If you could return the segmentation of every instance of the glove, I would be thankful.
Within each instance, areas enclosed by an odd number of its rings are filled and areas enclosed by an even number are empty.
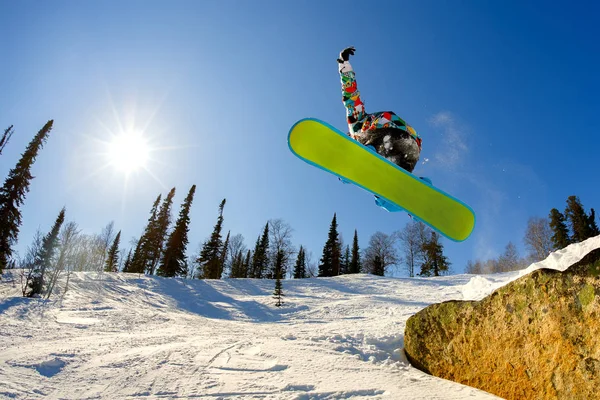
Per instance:
[[[355,48],[351,46],[351,47],[346,48],[340,52],[339,58],[337,59],[338,63],[342,63],[349,60],[349,56],[352,55],[354,55],[355,51]]]

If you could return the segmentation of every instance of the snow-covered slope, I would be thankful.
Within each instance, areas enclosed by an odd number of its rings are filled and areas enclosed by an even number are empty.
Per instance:
[[[538,268],[564,269],[600,245],[598,237],[562,250],[520,272],[484,276],[461,275],[426,279],[401,279],[359,275],[284,281],[285,305],[277,309],[272,298],[273,281],[248,279],[207,281],[172,279],[124,274],[77,273],[70,276],[68,291],[47,300],[21,298],[18,271],[7,271],[0,285],[0,398],[17,399],[55,398],[66,399],[175,398],[296,399],[489,399],[496,397],[479,390],[430,376],[411,367],[402,353],[405,322],[412,315],[428,305],[446,300],[482,298],[497,288]]]
[[[474,276],[462,289],[463,300],[480,300],[500,287],[512,281],[539,269],[551,269],[560,271],[564,271],[572,265],[578,262],[589,253],[593,250],[600,248],[600,236],[596,236],[579,243],[572,244],[560,250],[551,253],[546,259],[532,264],[528,267],[516,273],[499,274],[479,276]]]
[[[9,271],[0,285],[0,398],[36,399],[41,397],[68,399],[94,398],[111,399],[147,397],[153,398],[318,399],[486,399],[495,397],[481,391],[430,376],[411,367],[402,354],[403,332],[407,318],[431,303],[462,298],[461,287],[471,278],[467,275],[428,279],[398,279],[361,275],[284,281],[285,305],[277,309],[272,298],[273,281],[248,279],[209,281],[172,279],[124,274],[105,274],[79,273],[72,276],[63,300],[59,296],[50,302],[19,297],[18,274]]]
[[[21,298],[18,271],[8,271],[0,283],[0,398],[19,399],[52,398],[71,399],[170,398],[301,399],[489,399],[497,397],[472,388],[430,376],[411,367],[403,355],[403,335],[406,319],[428,305],[447,300],[481,298],[503,285],[540,267],[563,270],[600,245],[598,237],[562,250],[520,272],[484,276],[460,275],[426,279],[401,279],[359,275],[284,281],[285,305],[277,309],[272,298],[273,281],[248,279],[207,281],[173,279],[123,274],[76,273],[70,277],[68,291],[48,301]]]

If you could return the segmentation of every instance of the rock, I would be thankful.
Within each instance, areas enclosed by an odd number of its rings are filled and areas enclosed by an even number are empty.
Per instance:
[[[474,387],[507,399],[600,399],[600,249],[595,249],[563,272],[546,269],[537,270],[506,285],[480,301],[450,301],[429,306],[407,320],[405,332],[405,353],[412,365],[427,373]]]

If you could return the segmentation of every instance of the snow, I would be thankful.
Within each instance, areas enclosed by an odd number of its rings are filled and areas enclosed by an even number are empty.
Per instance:
[[[530,266],[516,273],[510,273],[479,276],[475,276],[462,288],[463,300],[480,300],[498,288],[505,285],[510,282],[539,269],[550,269],[560,271],[565,271],[568,267],[581,260],[582,258],[593,250],[600,248],[600,236],[596,236],[579,243],[571,244],[565,248],[552,253],[545,259],[539,262],[531,264]]]
[[[564,269],[600,245],[600,236],[562,250],[520,272],[483,276],[461,275],[432,278],[385,278],[361,274],[336,277],[284,281],[285,305],[279,309],[273,305],[274,281],[249,279],[199,280],[172,279],[120,273],[109,274],[75,273],[70,276],[68,292],[55,295],[48,301],[20,297],[18,270],[7,270],[0,284],[0,398],[17,399],[55,398],[68,399],[167,398],[306,399],[493,399],[497,397],[476,389],[428,375],[412,367],[403,354],[404,329],[407,319],[428,305],[444,301],[480,298],[524,274],[539,268]]]

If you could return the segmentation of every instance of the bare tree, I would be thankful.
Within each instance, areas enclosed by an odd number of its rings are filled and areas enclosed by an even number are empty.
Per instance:
[[[231,237],[229,243],[229,251],[228,251],[230,261],[234,256],[234,255],[241,252],[241,253],[245,254],[247,249],[247,248],[244,242],[245,240],[242,234],[236,234]]]
[[[108,250],[115,237],[114,221],[111,221],[104,227],[102,231],[97,240],[98,245],[97,246],[99,264],[98,269],[95,270],[98,272],[103,272],[107,255]]]
[[[247,248],[244,242],[244,238],[242,234],[237,234],[231,237],[230,237],[228,253],[228,259],[226,262],[226,267],[229,271],[229,277],[234,278],[244,277],[248,274],[243,272],[244,266],[244,258],[247,252]]]
[[[272,268],[268,277],[272,279],[276,278],[278,268],[282,278],[286,276],[287,270],[290,263],[295,252],[291,239],[293,230],[289,224],[280,219],[273,219],[268,221],[269,227],[269,245],[271,264]]]
[[[34,236],[34,240],[28,247],[25,256],[20,262],[20,268],[21,270],[20,277],[22,293],[24,297],[26,296],[34,277],[34,272],[36,265],[39,261],[37,256],[40,254],[43,244],[43,235],[40,229],[38,228]]]
[[[402,260],[397,251],[395,246],[397,241],[397,234],[388,235],[378,231],[373,234],[370,239],[369,244],[365,251],[363,261],[366,272],[383,276],[386,273],[389,266],[398,265]]]
[[[470,274],[482,274],[483,272],[483,266],[481,261],[477,260],[474,262],[470,260],[469,260],[465,268],[465,273]]]
[[[397,233],[397,235],[404,251],[404,262],[407,271],[410,277],[415,277],[415,267],[421,265],[424,259],[424,244],[428,236],[428,227],[421,222],[413,220],[407,224],[403,230]]]
[[[508,272],[517,270],[523,268],[523,263],[520,259],[516,246],[511,242],[509,242],[506,247],[504,252],[498,259],[498,268],[497,272]]]
[[[71,272],[74,264],[74,255],[76,250],[77,238],[80,232],[76,223],[74,222],[68,222],[62,229],[59,238],[59,250],[57,258],[50,275],[46,292],[46,298],[48,299],[52,293],[60,275],[66,270],[67,272],[67,280],[63,294],[67,291]]]
[[[78,272],[95,270],[95,237],[88,235],[82,234],[78,236],[74,245],[75,248],[73,258],[73,270]]]
[[[310,251],[306,253],[306,265],[307,273],[308,277],[313,278],[318,276],[318,264],[314,259],[313,253]]]
[[[553,244],[552,240],[553,232],[550,226],[549,220],[547,218],[535,217],[531,217],[528,221],[527,227],[524,238],[524,242],[529,252],[529,257],[532,262],[540,261],[546,258],[553,250]]]

